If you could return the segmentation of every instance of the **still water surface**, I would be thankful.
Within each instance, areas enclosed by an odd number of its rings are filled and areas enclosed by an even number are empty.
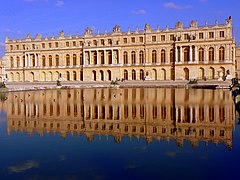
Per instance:
[[[240,161],[240,132],[231,94],[228,90],[160,89],[149,88],[145,89],[78,89],[13,92],[1,96],[0,113],[0,179],[7,179],[227,179],[236,179],[238,175],[238,165]]]

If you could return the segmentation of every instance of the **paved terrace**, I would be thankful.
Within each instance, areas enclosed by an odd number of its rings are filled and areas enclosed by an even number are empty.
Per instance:
[[[170,88],[184,88],[188,81],[179,80],[173,81],[154,81],[146,80],[144,81],[140,80],[138,81],[130,81],[118,82],[120,88],[134,88],[132,87],[141,88],[139,87],[146,88],[161,88],[165,87]],[[52,89],[56,89],[57,87],[57,83],[55,82],[27,82],[29,83],[23,82],[7,82],[6,85],[9,91],[33,90]],[[106,88],[110,87],[110,82],[79,82],[81,81],[74,82],[62,81],[61,84],[61,88]],[[222,81],[212,80],[208,80],[206,81],[198,81],[199,86],[200,85],[217,85],[217,88],[228,88],[231,83],[231,81]]]

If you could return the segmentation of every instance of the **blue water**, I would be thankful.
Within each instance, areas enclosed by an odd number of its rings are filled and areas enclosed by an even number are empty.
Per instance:
[[[40,138],[36,133],[31,137],[25,133],[17,132],[8,137],[6,134],[6,124],[1,123],[0,162],[0,173],[1,179],[124,179],[179,179],[227,179],[237,177],[238,167],[240,156],[239,126],[234,131],[232,150],[228,150],[224,144],[216,145],[210,142],[207,147],[205,143],[199,143],[198,148],[193,148],[189,142],[185,142],[183,147],[177,147],[175,140],[168,142],[163,140],[159,142],[156,140],[147,145],[145,139],[141,138],[139,140],[135,138],[124,137],[121,143],[115,143],[113,137],[102,137],[94,136],[94,142],[88,142],[85,136],[69,135],[64,140],[58,134],[54,135],[53,133],[45,134]]]
[[[183,146],[179,147],[174,139],[169,140],[165,139],[159,140],[154,139],[148,144],[145,137],[138,138],[136,137],[123,136],[120,143],[116,143],[113,136],[103,136],[94,135],[93,140],[89,142],[85,134],[67,134],[65,139],[57,132],[44,132],[43,136],[39,136],[35,131],[31,136],[25,131],[18,130],[7,134],[7,114],[1,111],[0,116],[0,179],[238,179],[238,173],[240,158],[240,129],[237,124],[233,129],[232,147],[228,148],[224,143],[217,144],[213,142],[208,142],[199,141],[197,147],[193,147],[189,141],[185,140]]]

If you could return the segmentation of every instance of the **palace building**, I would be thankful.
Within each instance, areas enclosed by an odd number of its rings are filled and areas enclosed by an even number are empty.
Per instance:
[[[184,27],[182,22],[177,22],[173,29],[167,27],[163,28],[152,29],[147,23],[142,31],[137,28],[133,31],[122,32],[120,26],[116,25],[113,29],[111,33],[100,33],[94,34],[90,28],[86,29],[84,35],[70,35],[66,36],[63,31],[57,36],[43,37],[38,33],[34,39],[29,33],[25,39],[11,39],[6,36],[6,50],[4,59],[6,64],[4,70],[8,82],[34,82],[55,81],[59,79],[66,81],[109,81],[121,78],[128,80],[169,80],[210,79],[223,79],[227,76],[235,76],[235,41],[233,34],[232,18],[230,16],[223,24],[219,24],[217,20],[214,25],[210,25],[206,22],[204,26],[199,26],[197,21],[192,21],[189,27]]]

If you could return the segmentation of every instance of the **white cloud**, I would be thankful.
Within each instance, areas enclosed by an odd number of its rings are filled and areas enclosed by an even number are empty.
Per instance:
[[[190,5],[186,5],[184,6],[178,5],[172,2],[167,2],[169,3],[165,3],[164,6],[164,7],[169,8],[181,10],[179,9],[189,9],[193,7]]]
[[[57,7],[61,7],[64,6],[64,1],[62,0],[57,0],[55,4]]]
[[[146,14],[146,11],[144,10],[135,10],[131,12],[134,14]]]
[[[39,163],[33,160],[34,161],[29,161],[22,164],[17,165],[13,166],[10,166],[8,169],[10,173],[19,173],[27,170],[33,168],[37,168],[39,165]]]

